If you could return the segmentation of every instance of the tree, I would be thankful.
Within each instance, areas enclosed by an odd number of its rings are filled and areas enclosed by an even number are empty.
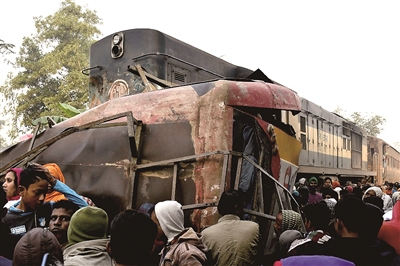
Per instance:
[[[102,22],[93,10],[83,10],[81,6],[77,5],[71,0],[66,0],[61,3],[61,7],[55,14],[45,17],[33,17],[37,33],[24,38],[20,51],[15,63],[15,68],[20,70],[14,77],[11,73],[4,85],[0,87],[0,91],[8,102],[6,111],[14,116],[11,120],[12,129],[9,133],[10,137],[14,138],[23,131],[33,129],[32,121],[43,116],[60,116],[64,113],[59,107],[59,103],[64,103],[73,106],[78,109],[87,109],[88,95],[88,84],[87,77],[80,72],[89,65],[89,47],[98,37],[100,32],[96,26]]]
[[[5,43],[1,38],[0,41],[0,54],[4,55],[7,54],[14,53],[12,49],[16,46],[15,45],[7,43]]]
[[[43,125],[47,124],[48,122],[48,118],[49,118],[53,121],[51,122],[58,123],[67,120],[67,119],[72,117],[85,111],[85,109],[81,109],[79,110],[70,105],[62,103],[59,103],[60,107],[60,108],[63,112],[65,116],[51,116],[41,117],[32,121],[32,124],[36,126],[36,125],[40,123]]]
[[[370,117],[366,117],[362,115],[358,112],[355,112],[351,114],[351,119],[354,123],[362,128],[367,131],[368,134],[375,137],[379,135],[382,130],[381,125],[383,125],[386,121],[386,119],[378,115],[374,115]]]
[[[370,135],[376,137],[380,134],[382,130],[381,126],[386,122],[386,119],[379,115],[374,115],[370,116],[362,115],[358,112],[355,112],[350,115],[350,118],[345,118],[367,131],[368,135]],[[333,112],[345,117],[346,113],[341,107],[337,107]]]

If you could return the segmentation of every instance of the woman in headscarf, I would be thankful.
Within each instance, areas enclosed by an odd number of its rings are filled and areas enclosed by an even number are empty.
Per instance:
[[[57,164],[53,163],[49,163],[44,165],[44,167],[48,169],[51,175],[56,179],[65,184],[65,178],[60,168]],[[67,198],[61,193],[57,191],[52,190],[50,186],[48,192],[46,195],[45,202],[49,201],[56,202],[62,200],[66,200]],[[81,196],[87,203],[90,206],[96,206],[92,201],[91,199],[83,196]]]
[[[272,265],[276,261],[286,256],[287,250],[293,240],[302,237],[305,232],[305,228],[301,214],[296,212],[292,210],[281,210],[277,215],[275,221],[273,225],[274,233],[274,238],[271,243],[271,247],[272,253],[264,256],[264,263],[268,265]],[[288,232],[284,234],[284,232]]]
[[[2,187],[6,194],[6,198],[8,202],[3,207],[8,209],[8,208],[20,200],[20,196],[18,192],[18,188],[20,180],[20,174],[22,170],[22,168],[12,168],[7,171],[5,176],[5,180],[2,186]]]
[[[392,194],[392,202],[393,206],[392,210],[391,210],[387,212],[383,215],[384,221],[388,221],[392,220],[393,213],[394,209],[393,211],[395,205],[397,201],[400,201],[400,192],[398,191],[397,191]]]
[[[274,235],[277,239],[284,231],[289,230],[296,230],[302,233],[305,233],[305,229],[301,214],[298,213],[292,210],[283,210],[277,214],[275,222],[273,226],[274,228]]]
[[[53,163],[49,163],[44,165],[44,167],[48,169],[51,175],[56,179],[65,184],[65,178],[60,168],[57,164]],[[49,187],[48,193],[47,193],[44,201],[46,202],[50,201],[55,202],[62,200],[67,200],[67,198],[61,193],[57,191],[55,191],[50,188]]]
[[[383,202],[383,210],[385,213],[392,209],[393,205],[393,203],[389,195],[384,194],[382,190],[379,187],[373,186],[366,190],[362,198],[363,202],[365,197],[376,196],[382,198]]]

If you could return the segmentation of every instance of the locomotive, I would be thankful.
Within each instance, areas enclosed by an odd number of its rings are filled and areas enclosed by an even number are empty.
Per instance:
[[[273,222],[280,209],[300,210],[291,193],[296,180],[302,176],[315,175],[355,176],[373,177],[377,174],[368,168],[368,144],[365,131],[346,120],[325,110],[301,97],[294,91],[269,78],[260,70],[253,71],[227,62],[159,31],[151,29],[132,29],[111,34],[93,44],[90,49],[90,66],[82,71],[89,79],[89,110],[40,132],[36,132],[32,138],[9,147],[0,153],[0,173],[4,174],[8,168],[22,166],[29,161],[40,163],[57,163],[63,171],[67,184],[78,193],[91,198],[96,205],[106,210],[111,221],[116,214],[127,208],[137,209],[144,203],[155,203],[168,199],[177,200],[182,204],[185,212],[185,225],[194,227],[198,231],[217,222],[219,218],[216,207],[223,191],[230,189],[240,189],[246,196],[246,212],[249,218],[259,223],[263,243],[265,247],[264,254],[268,254],[273,232]]]
[[[313,176],[323,178],[328,176],[335,180],[339,180],[343,186],[347,180],[353,183],[360,181],[366,183],[373,183],[380,185],[386,182],[394,183],[400,181],[400,153],[394,148],[384,141],[376,137],[369,136],[366,131],[353,123],[337,114],[327,111],[320,106],[304,98],[301,98],[302,106],[302,111],[296,116],[289,114],[283,115],[284,121],[291,124],[294,129],[296,139],[301,142],[302,148],[299,159],[299,170],[297,175],[297,179],[304,177],[307,179]]]
[[[241,190],[246,195],[246,209],[247,217],[259,223],[263,242],[267,250],[272,239],[274,218],[281,208],[300,210],[291,193],[298,169],[297,163],[302,144],[290,135],[290,125],[283,123],[281,117],[283,109],[294,114],[301,112],[301,101],[296,92],[271,80],[259,70],[255,71],[233,65],[161,32],[149,29],[132,29],[112,34],[93,44],[90,50],[90,67],[82,71],[89,78],[89,110],[34,135],[32,139],[21,142],[1,152],[0,165],[2,174],[10,167],[22,166],[31,160],[41,164],[52,162],[58,164],[63,172],[67,184],[79,194],[91,198],[96,205],[107,211],[110,221],[119,212],[128,208],[138,209],[143,203],[155,203],[168,199],[177,200],[183,205],[186,226],[191,226],[198,231],[217,222],[219,217],[216,206],[223,191],[231,189]]]

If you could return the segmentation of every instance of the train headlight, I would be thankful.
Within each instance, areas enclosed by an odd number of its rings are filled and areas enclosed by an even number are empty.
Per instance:
[[[124,52],[124,34],[122,33],[118,33],[113,35],[111,43],[111,54],[112,58],[118,58],[122,56]]]
[[[121,35],[117,34],[113,36],[113,44],[116,45],[120,43],[122,39]]]

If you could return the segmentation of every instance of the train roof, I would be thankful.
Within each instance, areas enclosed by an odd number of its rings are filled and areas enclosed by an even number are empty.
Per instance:
[[[287,88],[282,86],[261,81],[216,80],[218,81],[207,82],[161,90],[160,90],[125,96],[108,101],[85,112],[69,119],[56,125],[61,127],[68,126],[74,126],[96,120],[102,117],[109,116],[128,111],[133,111],[133,115],[144,122],[152,121],[164,108],[173,109],[173,114],[182,113],[182,117],[189,116],[191,112],[196,112],[188,107],[197,108],[195,104],[201,97],[207,94],[213,94],[212,100],[207,104],[212,105],[223,105],[266,109],[287,110],[297,113],[301,111],[301,103],[297,93]],[[141,115],[146,114],[150,117],[146,119],[138,114],[139,110]],[[164,113],[163,120],[168,120]]]
[[[303,112],[319,117],[331,124],[334,124],[338,126],[343,126],[364,135],[367,135],[367,132],[362,128],[356,125],[356,124],[349,120],[333,112],[331,112],[316,104],[311,101],[306,99],[300,96],[301,100],[301,104]]]

